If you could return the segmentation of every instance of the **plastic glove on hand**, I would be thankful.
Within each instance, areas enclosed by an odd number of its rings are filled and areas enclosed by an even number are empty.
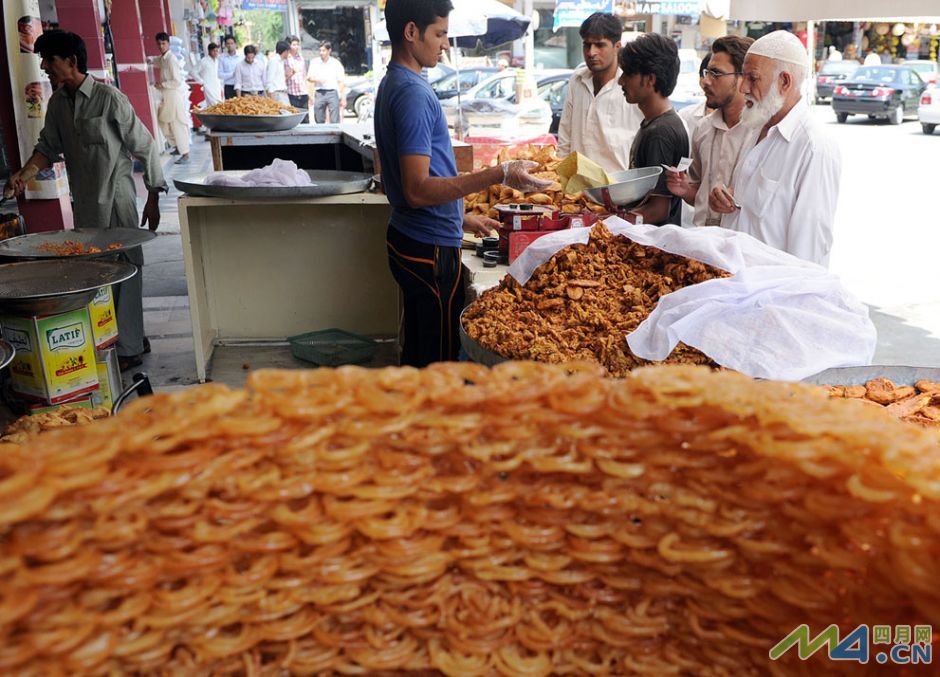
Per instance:
[[[537,162],[526,160],[515,160],[502,163],[503,175],[503,184],[509,187],[524,193],[538,192],[543,190],[550,186],[552,182],[536,178],[528,173],[528,171],[538,166]]]

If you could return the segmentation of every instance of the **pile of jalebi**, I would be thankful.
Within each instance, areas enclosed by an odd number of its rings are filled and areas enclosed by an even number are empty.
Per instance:
[[[0,670],[4,674],[375,674],[385,671],[434,670],[450,675],[644,674],[735,675],[857,673],[858,663],[829,662],[822,652],[803,664],[792,650],[773,663],[768,650],[802,623],[809,624],[813,637],[834,622],[846,632],[862,623],[912,626],[923,642],[922,624],[940,625],[940,462],[934,436],[849,402],[831,400],[818,388],[752,381],[744,376],[691,367],[642,368],[625,379],[605,379],[592,364],[559,366],[516,362],[489,370],[474,364],[440,364],[427,369],[255,371],[243,392],[212,385],[136,401],[118,416],[83,427],[43,433],[28,447],[9,446],[0,457]]]
[[[631,353],[626,339],[653,311],[661,297],[690,285],[729,275],[725,272],[692,259],[640,244],[620,235],[613,235],[602,222],[592,228],[589,243],[566,246],[536,269],[530,279],[522,286],[508,273],[498,286],[487,290],[467,308],[463,316],[464,328],[469,337],[491,352],[510,359],[528,359],[553,363],[592,360],[602,365],[614,376],[625,376],[631,369],[651,363]],[[680,342],[664,362],[715,366],[714,362],[699,350]]]
[[[279,115],[283,113],[298,113],[297,109],[292,106],[281,104],[267,97],[259,96],[241,96],[233,98],[203,109],[195,108],[192,112],[215,115]]]

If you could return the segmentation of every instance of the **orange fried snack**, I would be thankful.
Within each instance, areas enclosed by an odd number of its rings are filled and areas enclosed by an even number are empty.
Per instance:
[[[635,367],[651,364],[631,353],[625,339],[652,312],[661,296],[689,285],[729,275],[723,271],[690,259],[638,244],[621,236],[613,236],[601,222],[593,228],[589,242],[566,247],[537,269],[524,286],[507,274],[497,287],[487,290],[464,313],[464,327],[469,337],[490,351],[511,359],[529,359],[553,363],[591,360],[603,365],[613,376],[623,376]],[[680,343],[665,362],[707,365],[715,365],[704,353]]]
[[[886,413],[903,421],[927,427],[940,428],[940,383],[927,380],[920,380],[913,386],[898,386],[887,378],[878,378],[867,381],[865,385],[855,386],[826,386],[829,397],[854,400],[883,407]]]
[[[752,381],[742,375],[689,367],[646,367],[623,379],[604,378],[595,365],[551,365],[515,362],[491,370],[469,363],[377,370],[354,368],[254,372],[243,391],[212,385],[137,400],[114,418],[42,434],[28,446],[9,445],[0,456],[0,670],[5,674],[283,674],[439,671],[447,675],[650,674],[727,675],[852,673],[853,664],[829,662],[822,651],[805,664],[792,652],[771,664],[768,650],[803,622],[816,634],[834,622],[847,631],[862,623],[940,626],[940,464],[935,436],[807,386]]]
[[[102,252],[101,248],[93,245],[89,245],[73,240],[66,240],[61,243],[54,243],[50,242],[41,244],[38,248],[43,252],[53,254],[57,256],[69,256],[98,253]],[[108,251],[118,250],[123,248],[123,244],[118,242],[108,244],[107,249]]]

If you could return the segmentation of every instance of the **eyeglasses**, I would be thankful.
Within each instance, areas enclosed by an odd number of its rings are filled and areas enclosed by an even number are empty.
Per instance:
[[[702,76],[703,78],[707,77],[713,79],[718,79],[725,76],[732,75],[741,75],[744,73],[738,72],[729,72],[727,73],[715,70],[709,69],[702,69]]]

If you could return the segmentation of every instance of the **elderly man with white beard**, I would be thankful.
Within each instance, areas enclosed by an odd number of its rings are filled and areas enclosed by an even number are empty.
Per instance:
[[[838,150],[811,118],[800,89],[806,77],[807,52],[798,38],[788,31],[775,31],[755,41],[745,56],[740,91],[746,95],[741,123],[760,130],[737,170],[732,187],[716,186],[709,195],[709,208],[724,215],[721,226],[750,234],[771,246],[827,267],[832,246],[834,218],[841,174],[841,158]]]

